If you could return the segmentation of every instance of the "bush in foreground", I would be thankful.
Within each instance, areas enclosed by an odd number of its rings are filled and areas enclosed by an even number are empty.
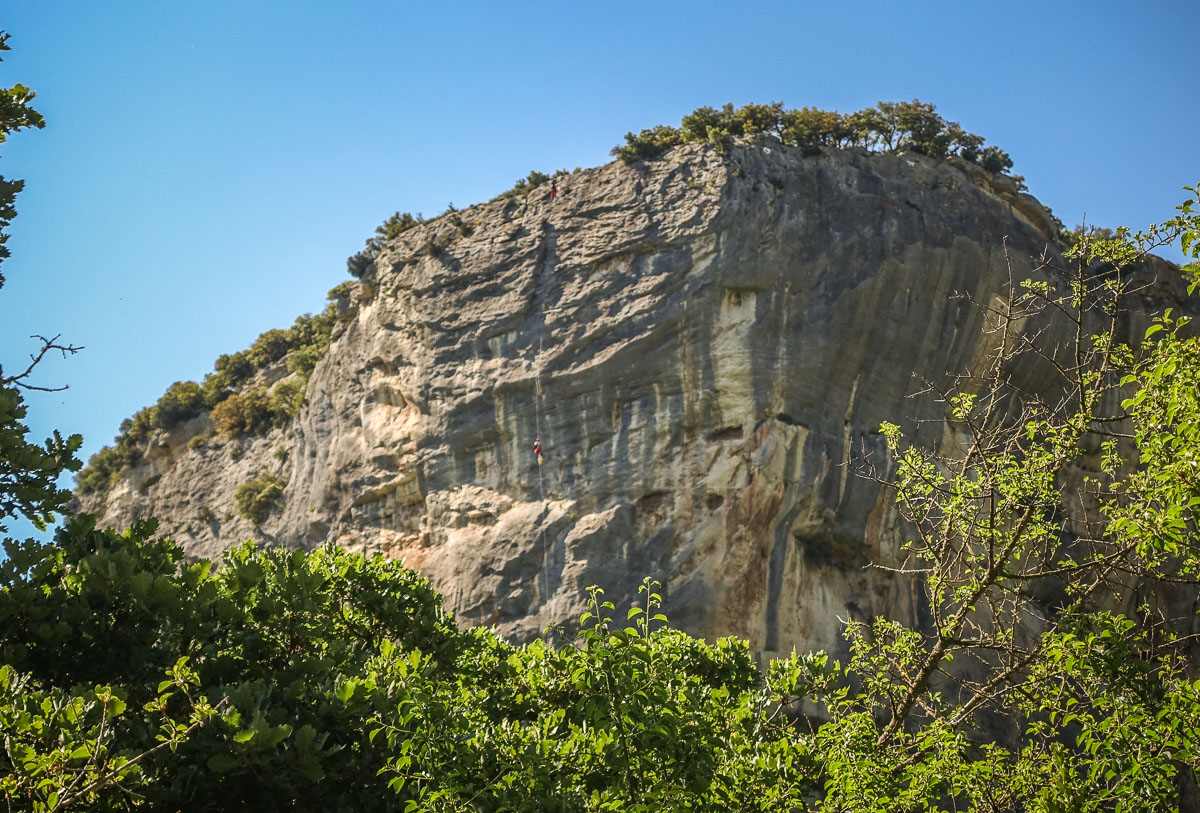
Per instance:
[[[142,523],[124,534],[98,530],[84,517],[71,521],[53,545],[9,544],[9,560],[0,566],[0,720],[9,756],[0,756],[0,793],[21,809],[123,809],[126,805],[195,810],[567,809],[677,809],[681,806],[770,810],[797,794],[811,770],[753,663],[743,642],[724,640],[712,646],[666,627],[650,584],[628,627],[611,623],[612,606],[597,592],[577,645],[510,647],[487,630],[458,631],[425,579],[393,561],[327,548],[312,552],[236,548],[215,569],[208,561],[187,562],[176,545],[153,537],[154,524]]]

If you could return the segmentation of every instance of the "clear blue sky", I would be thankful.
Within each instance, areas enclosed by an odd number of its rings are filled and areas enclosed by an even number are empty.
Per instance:
[[[490,198],[530,171],[602,164],[626,131],[678,120],[697,106],[772,101],[850,111],[884,100],[920,99],[1009,151],[1030,189],[1066,222],[1140,226],[1171,216],[1184,184],[1200,183],[1200,87],[1196,67],[1200,3],[1032,2],[671,2],[437,3],[215,0],[205,2],[6,0],[0,18],[13,49],[0,66],[0,86],[20,82],[35,88],[47,128],[12,136],[0,155],[0,174],[28,181],[12,228],[0,305],[0,358],[10,370],[32,349],[29,333],[57,334],[87,349],[71,359],[44,364],[38,383],[71,385],[63,394],[30,396],[30,426],[42,437],[53,427],[85,435],[85,457],[112,439],[122,419],[155,400],[173,380],[203,378],[217,355],[247,347],[258,333],[322,308],[326,290],[346,278],[345,260],[393,210],[436,213]]]

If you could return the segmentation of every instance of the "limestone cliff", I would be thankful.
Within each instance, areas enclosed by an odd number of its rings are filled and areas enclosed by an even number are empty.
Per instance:
[[[836,150],[817,156],[762,143],[736,145],[727,157],[704,145],[681,146],[654,162],[610,165],[559,177],[556,200],[542,187],[525,198],[498,199],[419,226],[390,243],[367,279],[342,298],[332,344],[308,383],[306,403],[292,424],[265,435],[189,444],[209,427],[203,416],[155,439],[106,499],[88,498],[83,505],[116,526],[153,513],[191,553],[208,556],[251,536],[275,544],[313,546],[328,541],[398,557],[429,575],[463,622],[489,622],[516,639],[537,636],[544,627],[578,617],[586,585],[599,584],[620,604],[646,575],[660,578],[671,620],[693,634],[740,634],[762,653],[840,646],[838,617],[916,613],[913,586],[863,565],[895,561],[901,538],[888,494],[844,465],[851,452],[882,455],[879,424],[887,419],[940,436],[938,403],[907,397],[927,380],[967,369],[979,358],[986,340],[981,312],[956,293],[986,302],[1002,293],[1011,273],[1026,277],[1055,232],[1047,211],[1007,180],[954,160]],[[235,514],[231,495],[264,469],[286,482],[282,499],[257,529]],[[544,463],[532,451],[540,438]]]

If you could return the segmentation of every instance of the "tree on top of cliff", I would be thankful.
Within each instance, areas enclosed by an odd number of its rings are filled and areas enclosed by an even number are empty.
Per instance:
[[[720,109],[701,107],[684,116],[678,128],[662,125],[625,135],[625,144],[614,147],[611,153],[625,163],[656,158],[678,143],[709,142],[724,152],[733,136],[766,136],[815,156],[825,147],[861,147],[890,152],[911,151],[937,158],[957,156],[993,172],[1005,172],[1013,166],[1007,153],[995,146],[984,147],[984,138],[966,131],[956,122],[946,122],[936,111],[935,106],[915,99],[909,102],[880,102],[874,107],[847,114],[813,108],[785,109],[781,103],[748,104],[738,109],[728,103]]]
[[[352,277],[361,278],[369,272],[375,259],[386,246],[389,241],[423,222],[421,215],[414,216],[410,213],[396,212],[375,229],[375,235],[369,238],[362,250],[347,259],[347,269]]]

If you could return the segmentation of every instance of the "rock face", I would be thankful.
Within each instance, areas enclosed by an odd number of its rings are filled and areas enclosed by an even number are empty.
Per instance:
[[[599,584],[621,607],[646,575],[662,581],[666,612],[675,624],[698,636],[738,634],[765,656],[795,647],[841,649],[839,618],[916,614],[914,586],[864,565],[895,562],[902,539],[889,494],[845,465],[852,452],[882,461],[882,420],[941,436],[941,407],[931,399],[908,399],[920,384],[977,365],[987,341],[982,312],[957,293],[985,302],[1002,295],[1010,274],[1025,278],[1054,233],[1047,211],[1008,181],[957,161],[835,150],[814,158],[777,145],[744,144],[725,157],[702,145],[678,147],[659,160],[630,167],[617,163],[559,178],[556,200],[543,187],[524,199],[499,199],[425,224],[398,237],[377,260],[377,272],[343,299],[332,346],[311,377],[305,406],[291,425],[260,437],[188,443],[208,429],[204,417],[159,438],[103,502],[84,504],[114,526],[151,513],[194,554],[210,556],[245,538],[306,547],[328,541],[402,558],[429,576],[463,623],[489,622],[517,640],[578,617],[588,585]],[[283,500],[258,529],[232,510],[234,489],[266,469],[287,482]]]

